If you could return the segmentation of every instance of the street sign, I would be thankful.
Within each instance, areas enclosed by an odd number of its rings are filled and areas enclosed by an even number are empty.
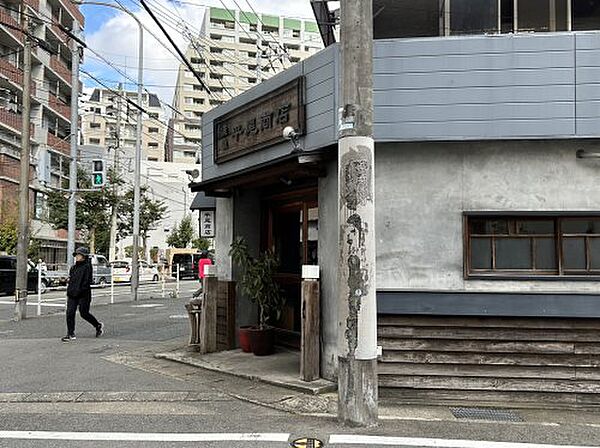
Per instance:
[[[200,236],[203,238],[214,238],[215,234],[215,210],[200,210]]]
[[[92,160],[92,187],[97,188],[103,187],[105,184],[105,170],[104,161],[99,159],[95,160]]]

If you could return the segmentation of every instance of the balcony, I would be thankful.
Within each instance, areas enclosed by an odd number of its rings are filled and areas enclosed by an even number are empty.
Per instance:
[[[7,30],[9,34],[10,34],[19,42],[24,43],[24,36],[22,32],[18,31],[11,27],[20,27],[19,23],[9,12],[5,10],[0,8],[0,20]]]
[[[70,142],[57,136],[50,132],[48,132],[47,145],[52,148],[58,150],[63,153],[68,154],[70,153]]]
[[[50,92],[49,99],[49,107],[68,121],[70,121],[70,112],[71,114],[70,106],[51,93]]]
[[[60,0],[60,2],[63,6],[78,23],[83,27],[85,20],[83,15],[79,9],[79,7],[71,2],[70,0]],[[35,1],[37,0],[33,0],[31,1]]]
[[[23,71],[19,68],[8,61],[4,59],[0,59],[0,74],[6,77],[10,81],[21,88],[22,88],[23,84]],[[31,85],[31,91],[32,95],[36,95],[36,85],[32,80]]]
[[[39,11],[40,6],[39,5],[39,0],[25,0],[24,2],[34,10],[37,11]]]
[[[71,85],[71,69],[69,69],[65,63],[60,60],[57,56],[51,56],[50,61],[50,67],[55,73],[61,77],[66,84]]]
[[[7,126],[16,132],[21,133],[22,129],[22,115],[15,113],[5,109],[0,109],[0,123]],[[33,123],[30,126],[30,133],[33,137],[34,128]]]

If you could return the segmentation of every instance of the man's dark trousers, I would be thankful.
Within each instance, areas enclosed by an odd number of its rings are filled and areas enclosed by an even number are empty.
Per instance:
[[[96,328],[98,329],[99,323],[95,317],[90,313],[91,295],[78,298],[76,297],[69,297],[67,301],[67,327],[69,335],[75,335],[75,317],[78,306],[79,308],[80,316]]]

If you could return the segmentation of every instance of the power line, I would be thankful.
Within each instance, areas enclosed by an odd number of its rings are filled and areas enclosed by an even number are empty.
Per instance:
[[[194,75],[197,79],[201,86],[207,91],[209,91],[209,89],[195,70],[192,65],[178,47],[153,12],[144,0],[140,0],[141,4],[164,34],[171,44],[175,49],[186,65]]]

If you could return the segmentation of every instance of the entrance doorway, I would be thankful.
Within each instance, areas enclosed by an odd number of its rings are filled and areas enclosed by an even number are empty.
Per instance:
[[[278,343],[296,348],[300,347],[301,323],[301,270],[303,264],[318,264],[318,211],[317,188],[312,188],[304,190],[272,196],[266,199],[265,204],[268,231],[267,236],[266,247],[275,253],[280,259],[280,267],[276,279],[283,289],[286,297],[286,302],[280,318],[275,324],[278,334]]]

